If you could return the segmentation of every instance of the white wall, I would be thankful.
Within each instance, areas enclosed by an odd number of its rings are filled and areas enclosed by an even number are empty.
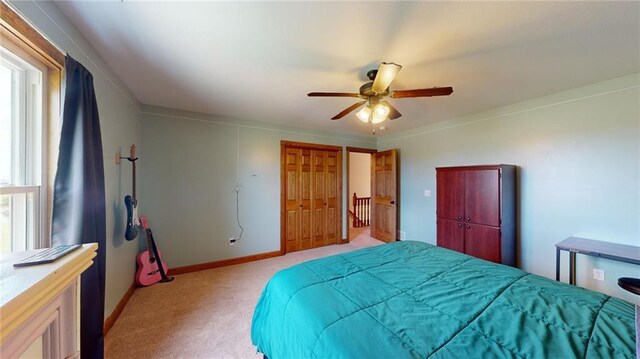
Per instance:
[[[141,211],[149,216],[154,235],[170,268],[280,250],[280,141],[285,140],[343,146],[375,148],[375,138],[341,135],[224,118],[208,115],[144,106],[142,151],[140,155],[142,178],[140,189]],[[233,246],[228,246],[228,238],[240,235],[236,222],[236,199],[235,195],[236,175],[240,184],[239,217],[244,229],[242,240]],[[343,186],[343,239],[346,235],[346,186]],[[343,157],[343,177],[346,177],[346,161]],[[347,153],[343,147],[343,156]]]
[[[371,190],[371,155],[367,153],[350,152],[349,157],[349,192],[348,196],[349,200],[349,210],[353,211],[353,193],[356,193],[358,197],[369,197]]]
[[[378,151],[397,147],[400,151],[401,173],[401,228],[408,238],[432,243],[436,242],[435,197],[423,197],[423,191],[430,188],[435,195],[435,167],[445,166],[504,163],[518,165],[519,264],[524,270],[551,278],[555,276],[555,244],[569,236],[577,236],[631,245],[640,246],[640,73],[488,111],[381,138],[378,142]],[[619,276],[639,276],[640,267],[578,255],[576,280],[579,285],[637,302],[638,298],[618,288],[616,283]],[[593,281],[593,267],[605,269],[606,282]],[[564,255],[562,264],[563,278],[567,278],[568,258]]]
[[[105,317],[111,314],[117,304],[132,283],[136,267],[135,259],[138,249],[137,239],[129,243],[124,240],[124,227],[126,223],[126,211],[123,205],[123,197],[131,192],[131,168],[128,164],[118,165],[114,163],[115,153],[121,150],[126,154],[132,143],[140,144],[141,116],[139,110],[140,105],[121,83],[87,41],[52,2],[12,1],[11,5],[15,8],[31,23],[51,40],[83,65],[92,73],[99,111],[104,155],[106,202],[107,211],[106,216],[107,233],[106,264],[106,290]]]

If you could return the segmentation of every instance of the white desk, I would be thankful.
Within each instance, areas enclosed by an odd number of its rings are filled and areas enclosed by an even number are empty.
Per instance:
[[[92,259],[96,256],[97,243],[90,243],[53,263],[19,268],[14,268],[13,264],[42,250],[15,253],[0,257],[0,358],[19,358],[35,342],[41,339],[42,357],[55,358],[79,357],[79,328],[80,308],[79,297],[81,273],[93,263]]]

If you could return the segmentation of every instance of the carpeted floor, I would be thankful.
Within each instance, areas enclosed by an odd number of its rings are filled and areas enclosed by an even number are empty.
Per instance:
[[[283,256],[237,265],[180,275],[173,282],[137,289],[105,339],[105,353],[107,358],[259,358],[250,340],[250,328],[254,307],[265,284],[278,270],[309,260],[375,245],[383,243],[370,237],[368,228],[350,232],[351,242],[344,245],[335,245],[287,254]]]

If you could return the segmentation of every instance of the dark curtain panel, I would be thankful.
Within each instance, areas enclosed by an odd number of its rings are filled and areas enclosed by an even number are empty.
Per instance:
[[[97,104],[93,84],[92,74],[68,55],[65,61],[65,73],[63,83],[62,126],[56,175],[55,177],[52,218],[52,245],[75,244],[98,242],[98,252],[93,265],[81,275],[81,357],[89,359],[104,357],[103,329],[104,309],[105,274],[106,217],[103,154]]]

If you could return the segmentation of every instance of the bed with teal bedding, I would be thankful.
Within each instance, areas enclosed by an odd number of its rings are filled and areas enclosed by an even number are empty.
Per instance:
[[[634,308],[630,303],[599,293],[557,282],[513,268],[488,262],[421,242],[403,241],[369,248],[307,262],[280,271],[268,282],[255,309],[252,325],[252,341],[259,351],[270,359],[289,358],[595,358],[636,358]]]

